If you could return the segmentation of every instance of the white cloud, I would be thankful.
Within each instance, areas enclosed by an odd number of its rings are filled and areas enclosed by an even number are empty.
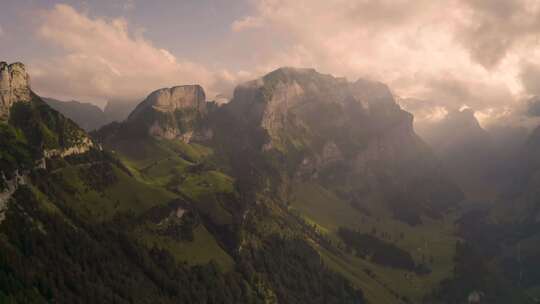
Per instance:
[[[183,84],[199,83],[205,87],[209,97],[238,81],[233,74],[227,73],[227,79],[223,79],[222,74],[209,71],[205,66],[182,58],[177,58],[167,50],[155,46],[137,31],[135,35],[131,34],[128,22],[122,18],[107,20],[99,18],[92,18],[67,5],[56,5],[53,9],[41,12],[41,23],[36,34],[45,42],[60,48],[61,54],[45,62],[37,62],[31,66],[30,72],[34,89],[44,96],[51,95],[69,98],[81,98],[97,102],[113,99],[140,98],[158,88]]]
[[[258,28],[262,26],[263,26],[263,22],[264,22],[262,18],[252,17],[253,16],[248,16],[238,20],[236,20],[233,22],[231,27],[233,31],[238,32],[251,29]]]
[[[430,111],[441,112],[441,107],[447,110],[465,105],[481,113],[485,121],[508,112],[508,107],[513,107],[526,93],[520,79],[523,57],[533,63],[540,63],[539,40],[535,39],[540,25],[540,6],[532,0],[453,0],[442,1],[422,0],[296,0],[254,0],[253,13],[240,18],[231,25],[238,35],[253,35],[252,31],[259,31],[261,35],[269,33],[287,43],[275,45],[272,51],[264,50],[270,45],[253,43],[249,49],[251,53],[269,53],[273,54],[260,59],[259,65],[269,67],[284,65],[312,66],[322,71],[354,79],[361,76],[378,79],[389,84],[398,95],[435,100],[428,104],[433,107]]]

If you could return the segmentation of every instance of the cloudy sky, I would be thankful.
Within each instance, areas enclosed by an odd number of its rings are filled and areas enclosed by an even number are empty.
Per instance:
[[[418,119],[427,121],[439,118],[449,111],[466,107],[474,109],[484,125],[502,121],[523,121],[536,112],[527,110],[527,99],[540,93],[540,0],[216,0],[151,1],[135,0],[66,1],[40,0],[2,0],[0,4],[0,61],[23,61],[30,70],[33,88],[39,95],[93,102],[101,105],[108,100],[140,99],[156,88],[189,83],[202,83],[210,97],[221,92],[229,93],[235,84],[261,75],[281,66],[313,67],[322,72],[354,79],[364,77],[387,83],[406,109],[413,111]]]

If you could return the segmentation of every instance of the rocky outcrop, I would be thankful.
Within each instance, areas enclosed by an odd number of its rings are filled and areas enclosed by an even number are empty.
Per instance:
[[[141,102],[129,116],[127,122],[131,124],[135,124],[143,127],[148,134],[155,137],[169,139],[178,139],[188,143],[194,139],[203,140],[213,135],[208,129],[201,129],[200,121],[207,115],[207,103],[205,93],[202,87],[198,85],[185,85],[162,89],[152,92],[142,103]]]
[[[239,119],[247,120],[260,126],[267,131],[270,139],[263,149],[280,148],[283,144],[284,136],[294,128],[303,129],[311,129],[312,133],[325,129],[354,128],[356,124],[372,128],[387,128],[386,124],[398,124],[404,121],[404,127],[408,128],[407,132],[412,132],[411,115],[401,110],[387,86],[381,83],[362,79],[352,83],[343,78],[337,78],[330,75],[321,74],[313,69],[287,68],[279,69],[266,75],[260,79],[248,82],[237,87],[232,100],[227,106]]]
[[[195,110],[200,113],[206,113],[206,96],[203,88],[199,85],[184,85],[170,88],[165,88],[154,91],[141,103],[134,110],[129,116],[128,120],[136,120],[145,115],[147,111],[152,110],[164,113],[173,113],[178,110],[185,110],[183,109]]]
[[[14,63],[9,65],[5,62],[0,62],[0,120],[8,120],[10,109],[13,103],[20,101],[31,101],[30,91],[29,77],[26,71],[25,66],[21,63]]]

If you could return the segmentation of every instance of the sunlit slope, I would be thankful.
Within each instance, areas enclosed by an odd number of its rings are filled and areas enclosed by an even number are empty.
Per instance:
[[[393,219],[389,216],[369,216],[338,197],[330,191],[315,183],[301,183],[294,186],[295,191],[291,203],[291,208],[298,211],[305,218],[308,223],[316,225],[317,229],[339,244],[344,244],[338,234],[338,229],[344,226],[373,236],[398,247],[410,253],[417,264],[424,263],[432,271],[428,274],[417,274],[411,271],[398,269],[374,263],[368,258],[360,258],[343,250],[337,255],[325,250],[320,251],[330,267],[349,277],[366,291],[366,296],[375,303],[383,302],[384,297],[394,292],[400,296],[416,301],[421,301],[424,297],[435,289],[442,280],[452,276],[454,252],[455,245],[458,239],[455,234],[452,216],[438,220],[425,219],[422,225],[413,226]]]

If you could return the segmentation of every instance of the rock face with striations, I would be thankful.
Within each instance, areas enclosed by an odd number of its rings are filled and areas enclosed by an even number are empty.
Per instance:
[[[21,63],[8,64],[5,62],[0,62],[0,120],[8,120],[11,106],[17,101],[30,101],[31,97],[30,90],[29,77],[25,70],[25,66]]]
[[[205,93],[203,89],[200,85],[186,85],[169,88],[165,88],[157,90],[151,93],[144,101],[140,103],[128,117],[128,123],[142,124],[149,134],[156,137],[170,139],[180,139],[188,143],[195,136],[201,135],[200,130],[200,120],[205,117],[207,110],[207,105]]]
[[[290,173],[280,180],[296,179],[317,181],[347,198],[355,205],[362,204],[361,208],[366,209],[376,205],[386,205],[398,218],[411,223],[418,223],[423,212],[437,216],[461,198],[461,191],[448,181],[430,150],[414,132],[412,115],[399,107],[388,87],[382,83],[361,79],[354,82],[319,73],[313,69],[281,68],[260,78],[236,87],[233,100],[221,107],[243,125],[237,126],[235,130],[248,130],[244,142],[237,142],[234,146],[249,147],[251,143],[261,143],[257,148],[251,144],[251,149],[267,152],[268,158],[277,158],[272,163],[283,167],[275,171]],[[230,153],[241,154],[246,149]]]

